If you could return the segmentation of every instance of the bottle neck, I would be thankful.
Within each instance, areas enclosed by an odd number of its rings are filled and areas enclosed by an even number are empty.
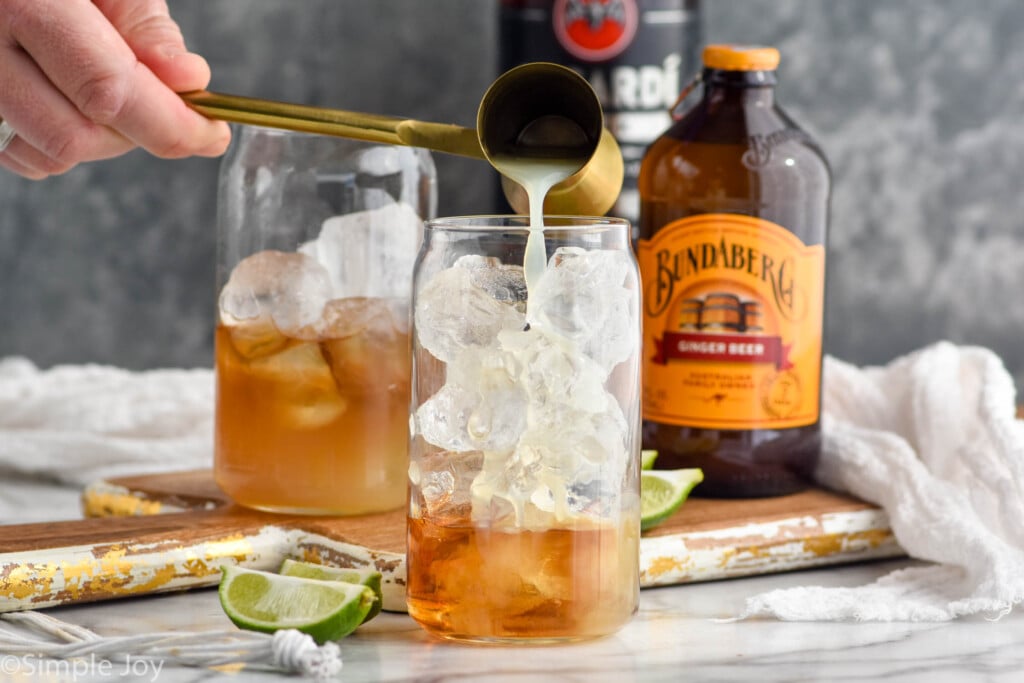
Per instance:
[[[774,71],[733,71],[705,68],[702,74],[702,80],[704,84],[704,96],[710,103],[737,104],[770,107],[774,105],[774,87],[776,83],[776,75]]]

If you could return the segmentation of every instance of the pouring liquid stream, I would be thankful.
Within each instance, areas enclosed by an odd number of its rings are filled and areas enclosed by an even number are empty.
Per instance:
[[[551,188],[574,173],[579,167],[578,163],[558,159],[546,160],[501,158],[495,160],[495,165],[500,167],[502,173],[522,186],[528,197],[530,210],[529,233],[524,258],[524,274],[528,292],[530,292],[543,274],[547,261],[546,249],[543,231],[544,227],[543,203],[546,195]]]
[[[524,257],[524,275],[528,293],[527,304],[528,310],[532,299],[529,295],[545,270],[547,259],[544,235],[544,200],[551,188],[570,177],[586,164],[594,149],[587,146],[586,133],[574,122],[562,116],[546,116],[538,119],[522,131],[517,142],[518,154],[497,154],[492,160],[493,166],[503,175],[522,186],[528,197],[529,209],[529,232]]]

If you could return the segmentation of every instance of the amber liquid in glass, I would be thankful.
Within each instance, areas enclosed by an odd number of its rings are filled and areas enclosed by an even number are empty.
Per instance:
[[[410,368],[408,331],[381,314],[367,327],[341,337],[308,334],[306,339],[288,338],[268,323],[233,327],[219,324],[215,336],[218,399],[215,432],[216,479],[219,486],[235,501],[246,506],[273,511],[318,514],[357,514],[398,508],[406,501],[408,418]],[[386,303],[367,299],[366,304],[386,311]]]
[[[787,228],[806,245],[825,243],[831,173],[817,145],[774,104],[774,73],[704,70],[705,91],[702,100],[649,148],[638,177],[641,203],[639,239],[650,239],[660,228],[677,219],[708,213],[739,214],[764,219]],[[820,453],[820,423],[785,429],[711,429],[643,421],[643,447],[658,450],[657,468],[701,467],[706,478],[693,495],[735,497],[783,495],[806,488]]]
[[[455,639],[499,642],[505,640],[561,641],[592,638],[616,631],[629,621],[636,609],[639,586],[638,570],[639,532],[635,518],[618,527],[603,523],[590,528],[523,530],[474,526],[467,513],[464,519],[439,520],[409,518],[408,553],[418,559],[410,565],[407,588],[408,613],[427,630],[441,636]]]

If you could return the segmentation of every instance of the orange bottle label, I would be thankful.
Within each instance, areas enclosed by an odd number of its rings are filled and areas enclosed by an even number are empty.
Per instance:
[[[643,419],[666,424],[715,429],[792,428],[816,423],[819,416],[825,253],[823,245],[807,245],[783,227],[761,219],[732,214],[705,214],[673,221],[648,240],[639,240],[638,257],[643,285],[644,344]]]

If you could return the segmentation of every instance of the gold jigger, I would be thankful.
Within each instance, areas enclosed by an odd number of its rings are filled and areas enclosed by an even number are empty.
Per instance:
[[[549,190],[544,202],[544,212],[548,214],[581,215],[603,215],[612,207],[621,189],[624,173],[623,158],[615,139],[603,125],[603,113],[598,97],[587,81],[573,70],[553,63],[531,63],[508,70],[493,83],[482,98],[477,117],[477,131],[484,153],[493,166],[501,173],[504,193],[515,210],[523,214],[528,204],[525,190],[509,178],[508,162],[558,160],[572,163],[575,173]]]
[[[546,214],[604,215],[614,203],[622,186],[623,160],[615,140],[603,126],[603,116],[597,96],[586,80],[571,70],[554,64],[538,63],[519,66],[498,78],[485,94],[478,111],[476,130],[459,126],[281,102],[203,91],[181,94],[190,107],[207,117],[231,122],[416,147],[495,162],[491,155],[533,159],[563,159],[579,157],[579,171],[550,190],[544,205]],[[528,213],[525,191],[503,177],[503,188],[515,212]]]

